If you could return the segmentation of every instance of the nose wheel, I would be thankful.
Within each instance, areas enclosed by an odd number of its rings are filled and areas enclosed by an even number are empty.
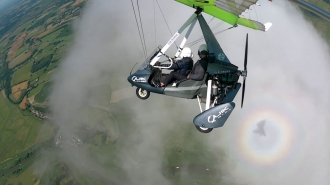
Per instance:
[[[207,128],[203,127],[195,126],[198,131],[204,133],[208,133],[212,131],[214,129],[212,128]]]
[[[150,92],[139,87],[136,89],[136,93],[137,97],[143,100],[147,99],[150,95]]]

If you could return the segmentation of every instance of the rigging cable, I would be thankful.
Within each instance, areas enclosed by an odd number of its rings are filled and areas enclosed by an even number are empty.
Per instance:
[[[133,1],[134,0],[131,0],[133,10],[136,22],[139,34],[142,47],[145,57],[147,57],[146,54],[145,47],[144,47],[141,35],[141,33],[138,22],[136,15],[134,6]]]
[[[213,19],[216,17],[212,17],[212,18],[208,23],[208,24],[213,21]]]
[[[138,11],[140,20],[142,33],[144,45],[145,51],[145,55],[147,59],[147,50],[145,40],[143,28],[143,26],[140,13],[139,5],[138,1],[139,3],[139,0],[137,0]]]
[[[223,21],[217,24],[217,25],[212,28],[212,30],[215,30],[216,29],[224,23]]]
[[[173,36],[173,35],[166,20],[161,8],[157,0],[156,1],[156,2],[164,19],[169,31],[170,31],[171,36]],[[175,43],[175,44],[178,49],[177,43],[176,45],[176,41]]]
[[[257,19],[258,22],[259,20],[258,19],[258,15],[255,7],[253,4],[253,8],[254,8]]]
[[[203,36],[202,36],[196,40],[191,42],[186,45],[189,47],[190,47],[204,40]],[[235,25],[231,27],[221,31],[214,33],[214,35],[216,35],[223,32],[235,27],[237,27],[237,25]],[[210,30],[214,30],[216,29],[224,23],[225,22],[221,22],[219,23]],[[258,15],[254,6],[253,4],[254,10],[258,21]],[[249,14],[249,19],[250,17],[251,16],[249,10],[247,13]],[[210,23],[213,19],[214,17],[208,22]],[[248,9],[250,9],[249,6]],[[244,13],[243,11],[242,13]]]
[[[191,42],[186,45],[188,45],[195,42],[201,40],[199,39],[203,39],[203,36],[200,37],[194,41]],[[224,22],[221,22],[219,23],[211,29],[215,29],[215,27],[218,27],[220,23],[220,25]],[[206,24],[208,24],[213,21],[213,19],[216,17],[212,17],[212,19]]]
[[[190,47],[204,40],[203,36],[202,38],[196,40],[192,42],[187,44],[187,47]],[[214,36],[224,32],[225,31],[226,31],[233,28],[237,27],[237,25],[235,25],[233,26],[228,28],[215,33],[214,32]]]
[[[155,0],[153,0],[154,15],[154,27],[155,35],[154,33],[155,37],[155,47],[157,47],[157,40],[156,37],[157,39],[156,35],[157,37],[156,29],[156,13]]]
[[[190,47],[202,41],[203,40],[204,40],[203,36],[200,37],[194,41],[191,42],[186,45],[189,47]],[[224,23],[223,21],[214,26],[211,30],[215,30],[216,29]]]

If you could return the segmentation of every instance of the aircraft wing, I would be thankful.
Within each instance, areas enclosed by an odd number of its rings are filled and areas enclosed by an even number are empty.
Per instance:
[[[202,7],[204,12],[221,20],[228,23],[228,24],[235,25],[235,24],[244,26],[253,29],[262,31],[266,31],[270,28],[272,24],[268,23],[264,24],[253,20],[240,17],[240,15],[248,9],[251,5],[256,4],[257,0],[174,0],[176,1],[191,7],[195,8],[196,7]]]

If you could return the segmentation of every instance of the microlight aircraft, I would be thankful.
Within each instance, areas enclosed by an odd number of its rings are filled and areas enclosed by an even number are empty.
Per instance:
[[[136,71],[127,78],[132,86],[137,86],[136,95],[141,99],[146,99],[150,96],[150,92],[170,96],[188,99],[197,99],[201,113],[196,116],[193,121],[197,130],[203,133],[209,133],[215,128],[222,127],[235,107],[234,99],[242,85],[242,92],[241,107],[243,106],[245,87],[245,82],[247,75],[248,39],[248,34],[246,37],[245,49],[244,70],[239,70],[237,66],[231,63],[216,39],[208,24],[206,22],[201,12],[203,12],[221,20],[235,27],[241,25],[255,30],[266,31],[271,27],[271,23],[263,24],[259,22],[242,17],[241,14],[248,10],[252,5],[256,4],[257,0],[176,0],[176,1],[195,9],[194,13],[188,19],[170,39],[163,47],[158,46]],[[177,81],[165,87],[157,87],[152,84],[152,80],[160,70],[165,69],[170,67],[162,67],[158,65],[161,57],[167,57],[166,61],[173,65],[173,58],[177,58],[180,54],[196,22],[200,25],[204,39],[206,43],[208,51],[208,64],[207,71],[204,76],[203,80],[199,81],[188,79]],[[174,57],[172,58],[165,54],[167,50],[187,27],[189,27]],[[237,81],[241,75],[243,78],[243,85]],[[205,103],[205,110],[202,109],[201,103]]]

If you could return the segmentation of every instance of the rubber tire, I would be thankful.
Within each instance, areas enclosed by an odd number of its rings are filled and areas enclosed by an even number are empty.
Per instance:
[[[149,98],[150,94],[150,92],[139,87],[136,89],[136,93],[137,97],[143,100],[145,100]],[[145,91],[146,95],[143,96],[141,95],[140,94],[141,91]]]
[[[214,129],[212,128],[208,128],[205,130],[206,129],[201,129],[201,127],[197,126],[195,126],[198,131],[202,133],[209,133]]]

